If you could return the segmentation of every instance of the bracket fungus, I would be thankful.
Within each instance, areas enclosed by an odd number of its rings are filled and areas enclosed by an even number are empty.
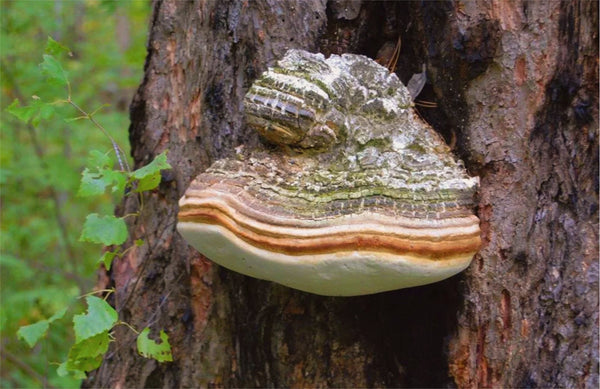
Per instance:
[[[177,228],[186,241],[211,260],[234,271],[317,294],[343,296],[362,295],[432,283],[449,277],[465,269],[480,246],[479,219],[473,214],[474,196],[479,178],[468,176],[462,162],[457,160],[437,133],[413,111],[410,93],[394,74],[367,57],[348,54],[328,57],[299,50],[291,50],[273,67],[268,69],[251,87],[243,100],[247,123],[273,145],[250,150],[239,146],[234,156],[216,161],[193,181],[181,199]]]

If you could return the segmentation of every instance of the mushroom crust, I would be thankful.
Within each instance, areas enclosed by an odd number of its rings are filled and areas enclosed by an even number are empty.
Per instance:
[[[234,271],[316,294],[342,296],[362,295],[432,283],[449,277],[465,269],[481,245],[479,221],[472,211],[479,178],[468,176],[461,162],[456,159],[437,133],[414,113],[409,92],[394,74],[364,56],[346,54],[329,58],[299,50],[290,50],[278,64],[266,72],[252,85],[244,100],[247,123],[272,145],[249,150],[240,146],[234,156],[216,161],[192,182],[181,199],[177,228],[186,241],[211,260]]]

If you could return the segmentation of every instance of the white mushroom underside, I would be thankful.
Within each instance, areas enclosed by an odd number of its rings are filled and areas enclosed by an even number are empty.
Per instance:
[[[365,251],[353,251],[304,255],[292,255],[270,251],[250,245],[225,228],[217,225],[187,222],[179,222],[177,226],[179,232],[189,244],[218,264],[235,271],[249,276],[272,281],[297,289],[321,295],[336,296],[350,296],[370,294],[432,283],[445,279],[462,271],[470,264],[474,253],[459,254],[453,257],[440,260],[425,259],[417,256],[392,254],[383,252]]]

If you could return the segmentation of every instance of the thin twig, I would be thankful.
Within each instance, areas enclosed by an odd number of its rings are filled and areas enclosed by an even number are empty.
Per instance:
[[[54,387],[48,382],[47,378],[35,371],[30,365],[23,361],[15,355],[10,352],[3,346],[2,349],[1,354],[3,358],[9,361],[18,367],[26,373],[32,377],[36,379],[42,383],[43,387],[53,389]]]
[[[130,168],[126,158],[125,154],[121,148],[115,140],[109,133],[100,123],[96,121],[92,115],[88,113],[71,100],[70,91],[67,102],[93,123],[110,141],[117,157],[118,162],[120,167],[122,171],[130,172]]]
[[[394,49],[392,56],[388,62],[386,66],[387,68],[390,72],[391,73],[395,72],[401,49],[401,35],[399,35],[398,40]]]
[[[48,190],[52,199],[55,216],[66,253],[70,263],[73,268],[74,272],[78,272],[79,264],[73,248],[68,237],[67,223],[65,218],[61,211],[62,205],[58,194],[53,186],[49,186]],[[28,131],[35,153],[43,170],[48,172],[49,168],[46,162],[45,153],[37,136],[37,133],[33,124],[27,123],[26,127]],[[6,75],[5,78],[11,82],[14,95],[22,102],[26,101],[17,84],[14,83],[14,79],[10,70],[2,60],[0,63]],[[78,284],[79,288],[83,285]]]
[[[74,272],[66,270],[56,266],[49,266],[32,259],[24,258],[15,255],[10,253],[3,253],[6,255],[15,258],[19,261],[27,264],[28,267],[47,273],[53,273],[58,274],[67,279],[69,279],[75,282],[80,290],[80,293],[89,288],[88,287],[86,280]]]
[[[429,108],[437,108],[437,106],[438,106],[436,102],[432,102],[423,100],[416,100],[415,103],[415,105],[424,107]]]

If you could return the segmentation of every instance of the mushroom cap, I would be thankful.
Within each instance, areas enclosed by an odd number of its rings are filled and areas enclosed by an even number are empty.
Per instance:
[[[330,296],[350,296],[363,295],[427,284],[442,280],[462,271],[470,264],[473,253],[462,253],[439,260],[432,260],[408,253],[404,254],[363,250],[343,250],[319,254],[305,254],[293,255],[271,251],[250,244],[223,226],[205,223],[181,222],[178,226],[179,230],[189,243],[209,258],[217,258],[217,263],[231,270],[256,278],[274,281],[289,287],[316,294]]]
[[[216,263],[241,273],[317,294],[346,296],[367,294],[436,282],[466,269],[480,245],[479,221],[472,211],[478,178],[468,176],[461,162],[456,160],[439,135],[413,112],[409,93],[396,76],[365,56],[348,55],[328,57],[291,49],[277,66],[268,70],[253,84],[244,100],[247,122],[274,146],[249,150],[239,147],[234,156],[219,160],[192,182],[180,201],[178,229],[186,241]]]

